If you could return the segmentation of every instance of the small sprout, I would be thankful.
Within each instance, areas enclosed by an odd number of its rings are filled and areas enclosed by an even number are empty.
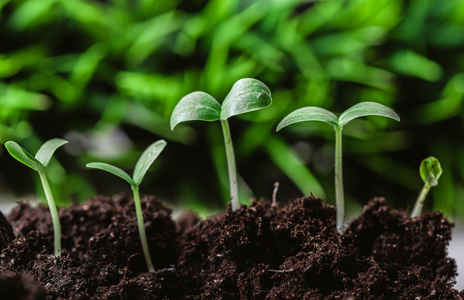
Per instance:
[[[438,180],[442,173],[442,169],[440,164],[437,158],[430,156],[422,161],[419,169],[420,173],[420,177],[423,179],[424,185],[417,199],[413,210],[411,216],[413,218],[417,217],[421,214],[426,197],[431,187],[438,185]]]
[[[165,147],[167,143],[163,140],[159,140],[148,147],[141,156],[137,162],[134,171],[133,177],[132,177],[122,169],[106,163],[96,162],[89,163],[85,166],[92,168],[103,170],[113,174],[121,178],[130,184],[133,192],[138,226],[140,238],[144,255],[149,272],[154,272],[154,269],[149,250],[145,230],[142,210],[139,192],[139,187],[147,171]]]
[[[339,118],[333,113],[325,109],[317,107],[306,107],[298,109],[286,116],[278,125],[276,132],[289,125],[305,121],[319,121],[327,123],[333,126],[335,130],[335,186],[336,196],[337,218],[337,230],[341,235],[344,231],[344,197],[343,186],[342,163],[342,128],[353,119],[366,116],[381,116],[391,118],[398,121],[400,120],[399,116],[391,109],[381,104],[373,102],[362,102],[351,107],[341,114]]]
[[[279,186],[279,182],[275,182],[273,186],[274,186],[274,187],[272,195],[272,207],[277,207],[277,202],[276,198]]]
[[[54,252],[55,256],[61,256],[61,228],[58,214],[55,202],[45,172],[54,153],[57,149],[68,142],[65,140],[56,138],[48,141],[43,144],[34,157],[14,141],[9,141],[5,143],[5,146],[12,157],[34,170],[38,172],[44,191],[51,214],[54,231]]]
[[[172,131],[177,124],[188,121],[200,120],[205,121],[220,121],[222,126],[228,168],[230,192],[230,198],[233,211],[239,208],[236,168],[234,152],[229,125],[227,119],[233,116],[262,109],[271,105],[272,101],[270,91],[265,84],[255,79],[245,78],[237,81],[233,86],[221,105],[217,100],[207,93],[199,91],[193,92],[183,97],[176,106],[173,111],[170,122]]]

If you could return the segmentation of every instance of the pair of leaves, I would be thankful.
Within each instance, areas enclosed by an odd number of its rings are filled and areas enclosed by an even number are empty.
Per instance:
[[[126,181],[133,186],[139,186],[149,168],[153,163],[165,147],[167,143],[163,140],[159,140],[148,147],[143,153],[137,162],[134,171],[133,177],[123,170],[115,166],[106,163],[96,162],[88,163],[86,166],[90,168],[98,169],[106,171],[115,175],[121,178]]]
[[[43,144],[38,151],[35,156],[35,157],[28,152],[18,144],[13,141],[9,141],[4,144],[6,148],[12,157],[13,157],[25,165],[36,171],[43,171],[47,168],[52,157],[55,151],[60,147],[69,142],[62,139],[55,138],[48,141]]]
[[[197,120],[208,121],[227,120],[229,117],[257,110],[270,106],[272,104],[271,93],[267,86],[259,80],[249,78],[245,78],[236,82],[224,100],[222,105],[212,96],[204,92],[199,91],[188,94],[181,99],[174,109],[170,119],[171,129],[174,129],[176,125],[182,122]]]
[[[343,127],[353,119],[366,116],[381,116],[390,118],[399,121],[400,119],[398,115],[391,109],[381,104],[374,102],[362,102],[351,107],[341,114],[339,118],[333,113],[325,109],[317,107],[306,107],[298,109],[286,116],[278,125],[276,131],[278,131],[289,125],[305,121],[319,121],[327,123],[335,127]]]
[[[423,160],[422,160],[419,171],[420,171],[420,175],[424,183],[432,187],[438,185],[438,180],[440,177],[442,173],[442,169],[440,164],[437,158],[431,156],[427,158]]]

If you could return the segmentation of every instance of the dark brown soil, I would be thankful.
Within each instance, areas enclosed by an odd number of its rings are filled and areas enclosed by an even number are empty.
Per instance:
[[[265,202],[255,202],[234,212],[228,209],[224,212],[201,221],[192,212],[183,214],[176,223],[171,218],[171,211],[152,197],[143,198],[142,203],[149,246],[156,270],[153,274],[146,271],[139,238],[133,202],[128,193],[113,198],[101,197],[90,199],[83,205],[73,205],[59,211],[62,228],[63,257],[53,257],[53,229],[48,209],[40,206],[34,208],[23,203],[17,206],[6,219],[0,214],[0,295],[6,299],[433,299],[463,299],[464,292],[459,293],[451,287],[456,273],[456,262],[447,256],[447,246],[451,238],[452,224],[439,212],[423,214],[420,218],[412,219],[403,212],[390,210],[383,198],[372,199],[358,218],[353,221],[343,236],[337,234],[335,226],[335,209],[314,197],[296,199],[280,210]]]

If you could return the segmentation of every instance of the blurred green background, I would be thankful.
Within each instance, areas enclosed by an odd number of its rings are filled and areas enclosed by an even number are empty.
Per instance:
[[[167,147],[144,180],[140,192],[156,194],[161,201],[206,212],[223,208],[228,199],[227,171],[220,123],[195,122],[169,130],[169,116],[181,97],[195,90],[206,91],[221,101],[236,80],[246,77],[258,78],[270,87],[274,102],[270,108],[230,120],[237,160],[241,200],[245,202],[251,197],[270,199],[274,181],[280,181],[278,201],[282,202],[312,192],[333,204],[334,198],[333,168],[334,130],[323,123],[303,123],[275,133],[276,124],[291,111],[304,106],[316,105],[339,113],[361,101],[376,101],[394,108],[402,118],[400,123],[376,117],[353,121],[344,129],[344,179],[348,210],[356,211],[371,197],[384,195],[394,208],[411,209],[422,186],[418,171],[420,161],[431,154],[439,158],[444,171],[438,186],[433,189],[426,203],[426,210],[442,210],[451,218],[464,213],[464,128],[463,124],[464,76],[464,1],[392,0],[336,0],[314,1],[272,0],[253,1],[227,0],[200,1],[112,0],[101,1],[65,0],[0,0],[0,143],[13,139],[34,153],[44,141],[56,137],[68,139],[71,144],[58,151],[47,173],[60,204],[81,201],[96,194],[112,195],[128,188],[124,182],[113,176],[83,167],[88,162],[98,160],[118,165],[130,171],[146,146],[161,138],[168,140]],[[1,146],[0,151],[0,197],[24,198],[35,193],[42,195],[36,174],[11,158]]]

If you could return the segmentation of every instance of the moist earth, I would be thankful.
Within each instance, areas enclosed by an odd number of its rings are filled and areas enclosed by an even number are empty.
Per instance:
[[[133,199],[126,193],[112,198],[99,196],[82,203],[59,209],[62,232],[62,257],[53,256],[53,226],[48,208],[21,203],[5,218],[0,212],[0,295],[6,299],[347,299],[463,299],[464,293],[452,288],[456,270],[456,262],[446,255],[453,225],[440,212],[426,213],[417,218],[410,218],[404,211],[391,211],[384,198],[375,198],[369,201],[358,218],[352,221],[343,235],[338,235],[335,224],[335,208],[312,196],[291,201],[282,209],[264,201],[256,201],[233,212],[229,207],[223,212],[200,221],[193,212],[185,212],[175,222],[171,216],[171,210],[151,196],[143,197],[142,204],[147,238],[156,272],[147,272],[140,243]]]

